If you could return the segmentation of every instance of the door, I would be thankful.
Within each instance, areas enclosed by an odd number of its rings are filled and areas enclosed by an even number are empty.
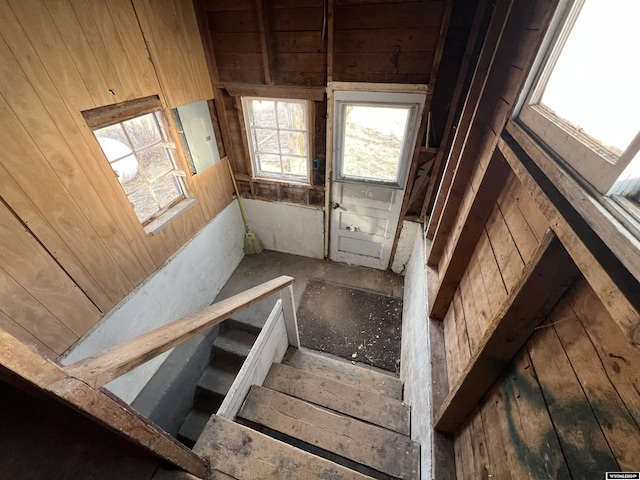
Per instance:
[[[410,165],[414,150],[425,98],[422,94],[337,91],[334,94],[334,121],[333,154],[334,164],[331,189],[330,258],[337,261],[380,269],[387,269],[398,223]]]

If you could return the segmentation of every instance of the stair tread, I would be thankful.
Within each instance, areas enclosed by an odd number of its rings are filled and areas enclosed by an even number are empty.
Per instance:
[[[238,417],[264,426],[389,475],[405,479],[414,479],[418,477],[419,467],[419,444],[398,433],[345,416],[264,387],[252,386],[246,400],[239,413]]]
[[[218,478],[217,471],[239,480],[268,479],[279,480],[283,478],[325,479],[346,480],[365,480],[371,478],[277,440],[244,426],[214,415],[207,424],[200,438],[193,449],[195,453],[208,459],[212,465],[212,478]]]
[[[396,377],[357,366],[345,361],[334,359],[303,349],[290,349],[282,363],[316,375],[347,384],[358,389],[371,391],[384,396],[398,400],[402,400],[402,381]]]
[[[222,332],[218,335],[213,344],[213,352],[218,353],[227,354],[242,358],[246,358],[248,355],[257,337],[257,336],[245,331],[237,329],[230,329]]]
[[[371,391],[362,389],[292,367],[288,365],[274,363],[271,368],[262,386],[297,398],[394,431],[404,435],[409,435],[409,406],[396,399],[390,398]]]
[[[178,438],[187,440],[192,445],[196,442],[200,435],[210,416],[210,414],[193,409],[186,417],[178,432]]]
[[[216,361],[214,365],[207,366],[197,383],[197,388],[206,394],[220,396],[224,397],[227,394],[241,367],[241,364],[229,361]]]

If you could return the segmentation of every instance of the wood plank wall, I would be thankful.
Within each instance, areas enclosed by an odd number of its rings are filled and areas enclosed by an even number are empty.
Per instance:
[[[458,479],[493,478],[507,479],[526,478],[602,478],[605,471],[637,471],[640,466],[640,375],[637,367],[640,363],[640,351],[629,343],[585,280],[581,279],[565,296],[551,313],[547,323],[540,326],[514,360],[508,370],[486,395],[458,432],[454,441]]]
[[[627,325],[625,314],[637,320],[637,301],[625,293],[637,287],[637,281],[616,285],[612,279],[629,278],[629,274],[584,225],[547,183],[541,191],[540,175],[532,176],[532,162],[511,150],[507,164],[504,145],[505,128],[557,1],[497,0],[452,149],[453,153],[428,231],[434,235],[427,262],[434,267],[430,297],[431,315],[443,319],[445,360],[440,368],[445,369],[450,391],[442,410],[434,405],[439,427],[453,434],[457,478],[599,478],[605,471],[638,470],[639,465],[640,351]],[[547,229],[551,228],[582,274],[549,314],[527,310],[527,302],[518,302],[510,317],[504,311],[523,280]],[[460,382],[473,386],[471,361],[485,369],[479,377],[498,379],[491,388],[481,382],[484,397],[475,405],[454,400],[461,391]],[[505,350],[522,348],[507,365],[504,360],[512,357],[481,349],[489,340]],[[508,333],[527,323],[533,328],[542,321],[525,343],[526,335],[517,341]],[[560,281],[547,289],[562,292],[567,286]],[[608,299],[617,297],[624,308],[616,309]]]
[[[513,291],[549,225],[522,184],[514,175],[510,174],[505,186],[493,205],[489,219],[484,227],[474,252],[455,292],[453,300],[444,319],[445,344],[449,385],[455,385],[478,347],[491,322],[501,309],[506,298]]]
[[[82,0],[42,1],[1,0],[0,11],[0,142],[4,145],[0,161],[1,218],[3,231],[0,248],[12,256],[3,255],[2,267],[12,288],[2,288],[2,320],[22,339],[40,345],[48,354],[59,354],[154,271],[232,200],[232,187],[224,163],[186,179],[189,191],[198,203],[157,235],[147,236],[80,111],[155,94],[168,107],[214,96],[191,0],[164,1],[162,9],[154,9],[151,0],[88,2]],[[29,269],[16,274],[11,259],[32,259]],[[64,294],[67,308],[60,310],[60,294]]]

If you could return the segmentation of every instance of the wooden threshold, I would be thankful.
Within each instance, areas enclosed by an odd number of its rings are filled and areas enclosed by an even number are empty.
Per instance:
[[[476,350],[472,356],[457,383],[453,385],[438,414],[435,424],[436,429],[443,432],[454,433],[477,404],[505,367],[526,342],[540,322],[546,317],[566,290],[579,275],[578,269],[560,241],[552,230],[547,231],[513,292],[509,296],[504,305],[491,321]]]
[[[470,202],[463,206],[464,210],[458,213],[457,222],[451,236],[453,247],[451,253],[443,259],[444,265],[440,265],[438,270],[440,278],[434,300],[430,304],[430,317],[440,320],[444,319],[456,289],[464,273],[497,199],[501,192],[510,171],[509,166],[500,152],[496,148],[484,173],[479,186]]]

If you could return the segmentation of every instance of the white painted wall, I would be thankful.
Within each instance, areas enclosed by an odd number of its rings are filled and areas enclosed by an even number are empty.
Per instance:
[[[394,273],[404,275],[415,244],[416,235],[421,232],[423,227],[422,224],[405,220],[403,223],[394,258],[391,268]]]
[[[421,228],[413,235],[413,246],[405,274],[403,304],[400,377],[404,383],[404,401],[411,406],[411,438],[421,443],[421,479],[431,479],[433,432],[431,418],[431,367],[429,345],[428,299],[427,295],[426,260],[426,243]]]
[[[248,199],[244,200],[250,228],[261,241],[265,249],[289,253],[314,258],[324,258],[324,213],[322,209],[278,202],[270,202]]]
[[[118,304],[89,332],[66,353],[62,363],[69,364],[97,353],[107,348],[182,317],[210,304],[227,281],[243,257],[244,228],[237,200],[228,206],[141,285]],[[170,352],[166,352],[108,384],[107,388],[127,403],[131,403],[160,366]]]

